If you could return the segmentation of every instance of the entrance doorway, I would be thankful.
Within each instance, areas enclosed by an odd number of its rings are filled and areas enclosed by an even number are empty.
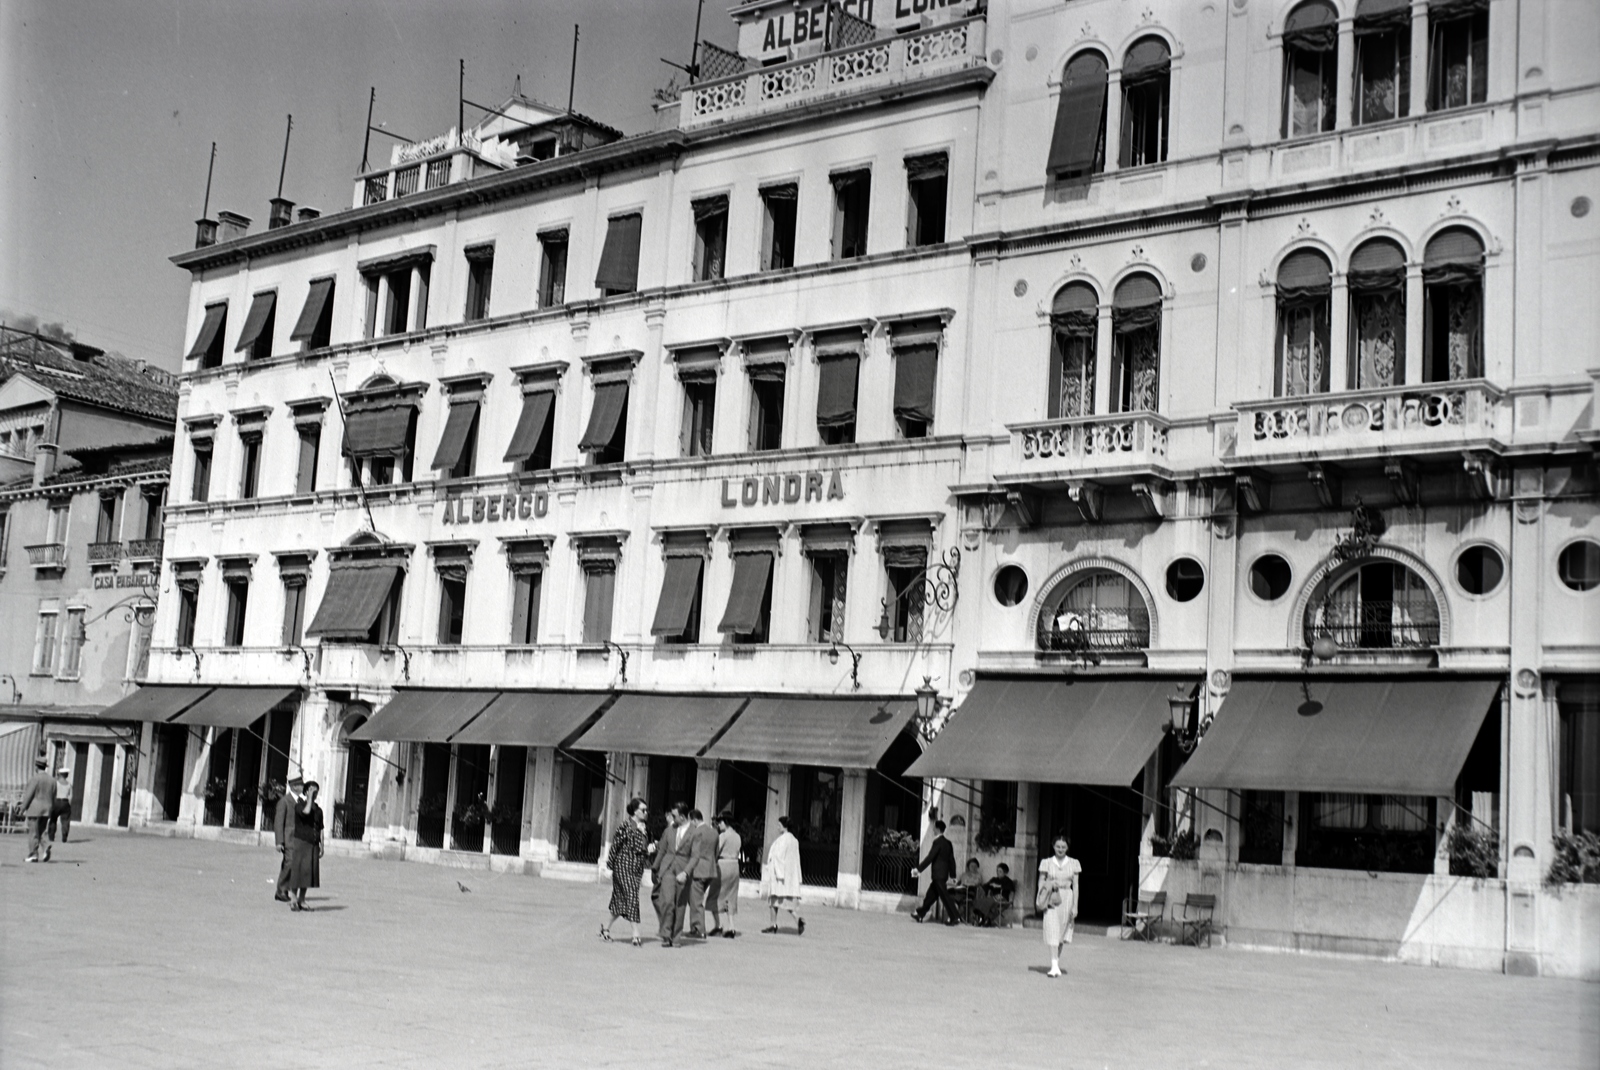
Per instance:
[[[591,863],[599,861],[603,836],[602,822],[607,774],[607,755],[604,751],[557,751],[556,772],[561,811],[558,835],[558,858],[563,861]],[[652,828],[656,827],[657,815],[650,814]]]
[[[358,840],[363,839],[371,765],[371,744],[364,740],[348,740],[343,798],[335,807],[332,835],[336,838]]]
[[[1079,893],[1079,922],[1113,925],[1119,922],[1122,901],[1137,880],[1142,819],[1141,796],[1133,789],[1080,785],[1042,784],[1040,790],[1038,841],[1042,858],[1052,853],[1055,836],[1064,831],[1070,839],[1069,854],[1083,865]]]
[[[649,828],[651,840],[658,839],[665,827],[667,810],[679,801],[691,808],[695,805],[698,771],[695,759],[655,755],[650,757],[646,799],[650,809]]]
[[[421,787],[419,794],[416,841],[420,848],[443,848],[450,774],[451,754],[449,744],[430,742],[423,744]]]
[[[765,856],[765,828],[769,793],[766,763],[728,760],[719,763],[717,774],[717,813],[731,812],[734,827],[741,839],[740,866],[741,877],[759,880],[761,861]]]
[[[183,725],[159,724],[153,726],[152,749],[154,753],[154,764],[152,780],[152,792],[157,811],[151,815],[153,820],[174,821],[178,819],[183,791],[184,768],[189,732],[188,727]]]

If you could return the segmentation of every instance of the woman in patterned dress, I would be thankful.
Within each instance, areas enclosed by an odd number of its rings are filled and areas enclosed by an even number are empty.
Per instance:
[[[632,945],[641,948],[639,895],[642,873],[649,854],[655,847],[647,842],[646,825],[649,809],[642,798],[635,797],[626,805],[627,819],[616,828],[606,865],[613,875],[613,890],[609,905],[610,918],[607,924],[601,926],[599,934],[604,941],[611,941],[610,929],[619,918],[626,918],[632,926]]]
[[[1040,863],[1037,905],[1043,912],[1043,928],[1044,942],[1051,952],[1051,965],[1047,975],[1053,978],[1062,976],[1059,961],[1063,944],[1071,941],[1078,903],[1078,882],[1082,866],[1077,860],[1068,856],[1069,840],[1064,834],[1054,840],[1054,854]]]

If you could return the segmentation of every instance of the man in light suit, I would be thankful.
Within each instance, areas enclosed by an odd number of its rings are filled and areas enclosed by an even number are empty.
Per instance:
[[[26,787],[21,802],[28,829],[28,853],[26,862],[50,861],[51,845],[45,840],[46,830],[50,820],[56,796],[55,780],[47,773],[48,761],[44,756],[35,759],[35,774]]]
[[[653,896],[660,921],[658,929],[663,947],[672,947],[682,931],[686,905],[686,888],[691,836],[687,821],[688,806],[680,801],[668,813],[669,826],[658,843],[654,864],[656,890]]]
[[[682,908],[688,912],[687,926],[691,935],[697,938],[705,939],[705,904],[707,893],[717,873],[717,833],[704,819],[701,811],[694,809],[689,814],[691,824],[688,838],[689,852],[685,883],[682,887]]]
[[[294,831],[295,811],[301,800],[304,785],[302,777],[296,776],[289,780],[285,792],[278,801],[273,822],[275,845],[281,856],[280,872],[277,880],[275,901],[286,902],[291,898],[286,887],[290,876],[289,843]]]

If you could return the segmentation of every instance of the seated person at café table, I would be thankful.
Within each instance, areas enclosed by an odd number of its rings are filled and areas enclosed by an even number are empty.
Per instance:
[[[968,922],[979,921],[993,925],[998,918],[999,908],[993,897],[987,890],[982,874],[980,863],[975,857],[968,860],[962,874],[950,882],[950,887],[961,895],[961,899]]]
[[[1001,863],[996,866],[996,875],[982,885],[992,901],[992,911],[991,924],[998,924],[999,918],[1010,905],[1014,899],[1016,887],[1015,881],[1010,877],[1008,864]]]

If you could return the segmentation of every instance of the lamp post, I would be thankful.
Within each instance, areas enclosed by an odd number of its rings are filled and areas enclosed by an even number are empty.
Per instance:
[[[1197,726],[1194,717],[1198,704],[1198,690],[1191,696],[1181,685],[1168,697],[1169,711],[1169,723],[1164,727],[1184,754],[1192,753],[1199,741],[1209,729],[1213,720],[1209,713]]]
[[[833,639],[828,652],[829,665],[837,665],[839,660],[839,647],[843,646],[851,658],[851,667],[850,672],[853,690],[860,690],[858,675],[859,665],[862,656],[854,650],[849,644],[837,639]]]

